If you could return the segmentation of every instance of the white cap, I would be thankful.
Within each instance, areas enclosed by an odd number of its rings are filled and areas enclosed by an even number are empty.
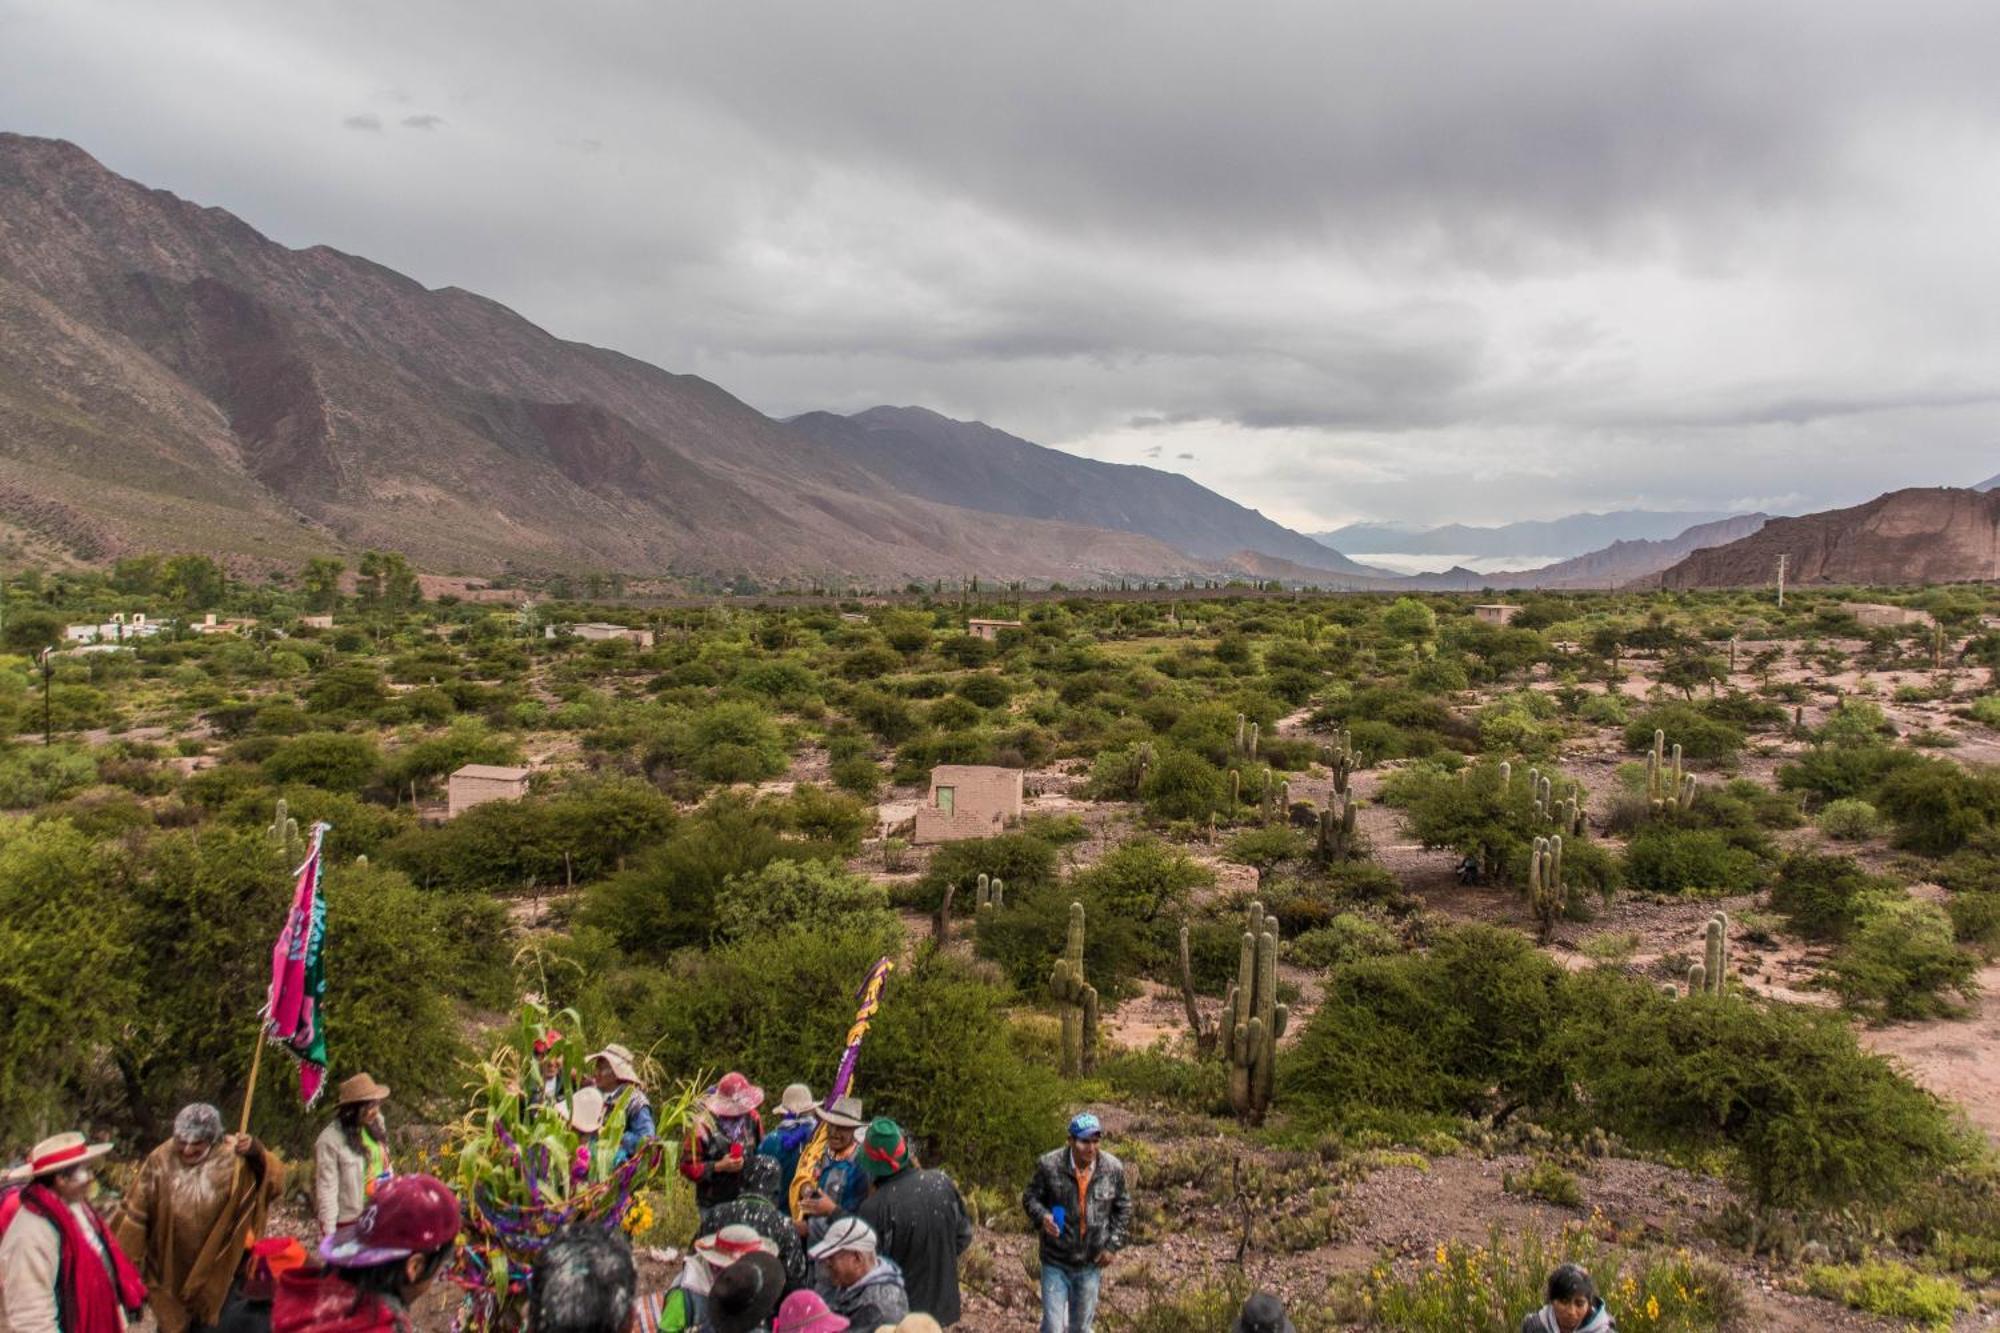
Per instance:
[[[809,1257],[818,1262],[841,1252],[876,1253],[878,1244],[876,1233],[867,1223],[856,1217],[848,1216],[839,1219],[832,1223],[822,1240],[808,1251]]]

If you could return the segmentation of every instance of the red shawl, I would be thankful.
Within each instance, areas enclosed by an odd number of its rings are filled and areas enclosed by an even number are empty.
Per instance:
[[[60,1240],[60,1258],[56,1292],[62,1333],[123,1333],[128,1311],[135,1319],[145,1303],[146,1289],[137,1271],[95,1212],[85,1209],[110,1268],[100,1262],[74,1211],[49,1187],[36,1182],[22,1192],[22,1208],[44,1219],[57,1230]]]

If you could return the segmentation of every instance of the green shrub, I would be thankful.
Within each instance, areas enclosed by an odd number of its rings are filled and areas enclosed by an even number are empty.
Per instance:
[[[1502,1187],[1504,1192],[1540,1199],[1562,1207],[1579,1208],[1583,1202],[1583,1192],[1577,1177],[1554,1160],[1545,1157],[1536,1159],[1530,1167],[1521,1172],[1503,1172]]]
[[[1149,813],[1156,818],[1171,820],[1204,820],[1225,808],[1228,798],[1228,788],[1225,774],[1201,755],[1185,749],[1169,748],[1159,754],[1142,782],[1140,792]]]
[[[1953,894],[1945,906],[1952,923],[1955,940],[1988,961],[2000,954],[2000,892],[1965,892]]]
[[[1959,1013],[1963,1007],[1948,1000],[1944,993],[1951,990],[1968,1002],[1976,996],[1977,958],[1957,945],[1950,916],[1937,905],[1908,898],[1876,900],[1830,964],[1828,982],[1850,1008],[1884,1019],[1919,1019]]]
[[[1821,832],[1836,841],[1862,841],[1875,836],[1880,830],[1882,821],[1874,806],[1859,798],[1843,798],[1831,802],[1822,810],[1816,822]]]
[[[867,754],[857,754],[835,760],[830,766],[829,777],[836,787],[865,801],[873,801],[879,793],[883,779],[883,773],[879,765]]]
[[[424,888],[482,891],[522,889],[537,884],[586,884],[611,872],[629,854],[664,837],[674,821],[672,804],[650,785],[632,780],[602,779],[580,783],[552,795],[478,805],[443,826],[406,831],[382,845],[383,860],[398,867]]]
[[[14,747],[0,755],[0,809],[21,810],[49,804],[97,781],[98,765],[88,754],[68,746],[38,747]]]
[[[1723,763],[1733,759],[1742,747],[1744,735],[1739,727],[1712,717],[1698,706],[1685,703],[1672,703],[1655,707],[1636,717],[1627,726],[1624,737],[1625,747],[1631,753],[1644,753],[1652,748],[1656,731],[1665,731],[1667,747],[1680,746],[1685,760],[1693,762]]]
[[[1129,840],[1104,855],[1098,862],[1074,874],[1065,886],[1073,895],[1100,904],[1104,911],[1145,924],[1165,918],[1177,923],[1185,915],[1193,890],[1214,884],[1214,873],[1175,847],[1150,837],[1142,836]]]
[[[726,783],[755,782],[782,772],[787,768],[785,750],[777,724],[760,706],[743,700],[717,703],[691,720],[682,759],[705,780]]]
[[[1776,776],[1781,789],[1807,792],[1821,800],[1870,797],[1884,780],[1896,772],[1924,765],[1924,758],[1906,749],[1879,744],[1862,746],[1820,746],[1806,752],[1794,762],[1781,765]]]
[[[375,743],[365,736],[316,731],[285,740],[263,761],[263,770],[271,782],[281,786],[296,783],[337,791],[356,792],[373,781],[382,764]]]
[[[1813,1294],[1871,1314],[1918,1321],[1927,1329],[1950,1330],[1958,1313],[1970,1305],[1964,1290],[1952,1279],[1925,1275],[1894,1259],[1872,1259],[1853,1264],[1811,1266],[1806,1273],[1807,1287]]]
[[[824,861],[775,860],[757,870],[729,878],[716,903],[716,931],[724,940],[793,929],[824,931],[837,927],[878,933],[892,927],[897,920],[882,886]]]
[[[982,873],[1005,880],[1010,901],[1030,888],[1053,881],[1057,871],[1056,843],[1025,827],[1017,831],[983,839],[969,839],[947,843],[935,849],[921,877],[907,889],[896,890],[896,904],[928,912],[937,909],[947,884],[957,884],[962,902]]]
[[[1115,1046],[1099,1060],[1096,1076],[1108,1083],[1121,1100],[1199,1114],[1228,1114],[1226,1064],[1219,1060],[1194,1060],[1156,1046],[1142,1051]]]
[[[1989,829],[2000,814],[2000,778],[1987,771],[1969,771],[1948,760],[1929,760],[1893,773],[1881,785],[1877,805],[1895,825],[1894,845],[1928,856],[1947,856]]]
[[[1850,857],[1818,855],[1803,851],[1790,854],[1781,864],[1770,894],[1771,907],[1787,916],[1793,927],[1807,936],[1839,939],[1847,935],[1874,903],[1900,891],[1895,881],[1869,873]]]
[[[1708,830],[1681,829],[1657,824],[1643,828],[1628,846],[1623,877],[1633,888],[1663,894],[1691,893],[1725,895],[1754,891],[1765,878],[1764,864],[1756,854],[1733,845],[1723,834]]]
[[[1285,945],[1289,959],[1296,965],[1316,969],[1336,967],[1364,959],[1399,954],[1402,947],[1400,937],[1382,922],[1355,912],[1343,912],[1332,917],[1326,924],[1292,937]]]

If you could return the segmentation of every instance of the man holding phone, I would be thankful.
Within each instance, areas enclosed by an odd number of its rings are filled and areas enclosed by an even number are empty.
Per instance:
[[[1024,1210],[1039,1230],[1042,1285],[1042,1333],[1092,1333],[1102,1270],[1125,1244],[1133,1207],[1122,1162],[1101,1148],[1102,1126],[1096,1114],[1083,1111],[1070,1122],[1068,1144],[1042,1156],[1023,1196]]]

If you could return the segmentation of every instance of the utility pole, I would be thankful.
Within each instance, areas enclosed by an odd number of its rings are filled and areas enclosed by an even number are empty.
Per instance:
[[[1784,604],[1785,583],[1788,561],[1788,554],[1782,553],[1778,556],[1777,573],[1777,607],[1782,608]]]

